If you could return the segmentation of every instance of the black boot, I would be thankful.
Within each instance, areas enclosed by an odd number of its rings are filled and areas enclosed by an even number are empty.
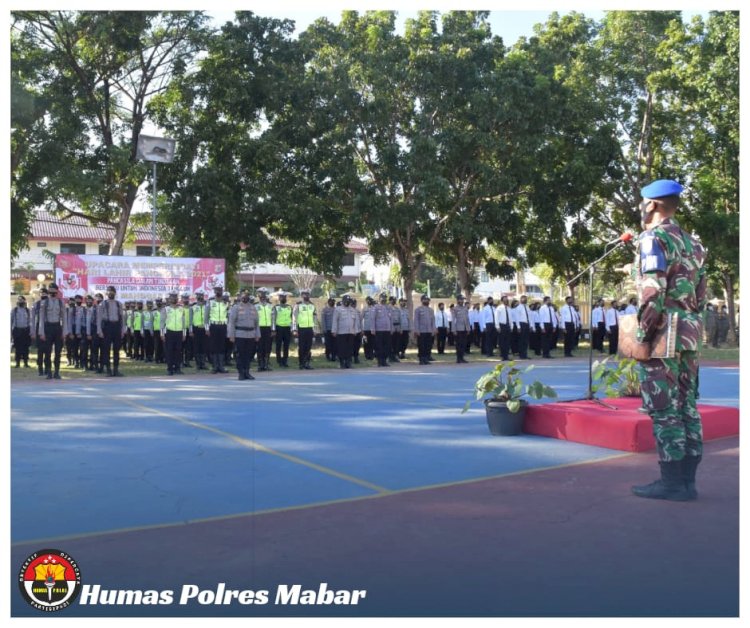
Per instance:
[[[252,380],[256,379],[251,374],[249,368],[245,370],[245,379],[248,380]]]
[[[345,364],[345,360],[343,358],[339,358],[340,369],[344,369],[346,368]]]
[[[694,500],[697,499],[698,495],[695,482],[696,470],[702,459],[702,456],[686,456],[682,461],[683,479],[684,479],[686,491],[690,500]]]
[[[211,360],[213,367],[211,371],[212,374],[215,374],[219,372],[219,358],[218,354],[213,353],[215,354],[211,354]]]
[[[246,373],[248,372],[242,369],[238,369],[238,380],[242,381],[243,380],[247,378]]]
[[[683,477],[683,465],[682,461],[676,461],[664,462],[660,461],[661,478],[650,484],[646,485],[632,487],[633,494],[639,497],[654,499],[662,499],[672,501],[686,501],[690,500]]]

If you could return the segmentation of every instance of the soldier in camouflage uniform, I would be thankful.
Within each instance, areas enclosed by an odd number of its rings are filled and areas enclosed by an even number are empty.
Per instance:
[[[702,424],[696,405],[698,356],[703,336],[702,312],[706,301],[705,251],[698,239],[683,231],[673,217],[677,209],[682,186],[672,180],[657,180],[641,190],[643,201],[641,205],[642,222],[645,229],[638,241],[636,263],[639,298],[639,335],[644,342],[652,339],[666,316],[678,313],[676,357],[668,359],[652,359],[642,362],[640,375],[643,403],[652,419],[662,477],[649,485],[632,487],[633,493],[639,497],[684,501],[696,499],[695,474],[702,455]]]

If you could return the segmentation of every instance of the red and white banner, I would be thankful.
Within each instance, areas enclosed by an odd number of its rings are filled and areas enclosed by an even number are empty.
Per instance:
[[[152,300],[158,297],[165,298],[170,292],[189,293],[192,297],[197,289],[203,289],[209,297],[216,286],[225,286],[225,260],[212,258],[186,258],[57,254],[55,260],[55,280],[63,298],[100,293],[105,294],[107,286],[112,285],[117,288],[117,299],[121,301],[139,301]]]

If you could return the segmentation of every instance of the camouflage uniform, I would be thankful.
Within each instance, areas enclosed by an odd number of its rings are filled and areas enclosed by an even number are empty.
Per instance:
[[[706,300],[705,250],[697,239],[683,231],[673,218],[668,218],[652,229],[640,235],[637,248],[640,335],[647,340],[653,337],[665,315],[678,314],[676,357],[671,359],[652,359],[641,363],[640,381],[644,405],[651,417],[660,460],[665,462],[679,461],[688,456],[696,457],[702,455],[702,432],[701,419],[696,407],[698,356],[703,336],[702,313]]]

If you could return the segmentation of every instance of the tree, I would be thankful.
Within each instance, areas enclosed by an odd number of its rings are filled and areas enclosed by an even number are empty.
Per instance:
[[[653,85],[660,89],[675,121],[668,143],[673,162],[688,184],[688,190],[680,220],[699,235],[709,252],[708,261],[709,274],[721,282],[731,321],[735,321],[735,292],[739,276],[739,145],[739,12],[712,12],[705,24],[699,16],[690,24],[673,23],[658,51],[665,68],[653,77]],[[736,331],[732,323],[730,341],[736,341]]]
[[[24,126],[23,140],[17,142],[19,161],[14,182],[18,200],[16,222],[18,226],[42,200],[49,210],[60,217],[81,216],[94,223],[112,226],[115,230],[109,254],[121,254],[131,212],[140,186],[146,176],[146,166],[136,160],[137,141],[147,119],[146,108],[150,98],[164,90],[174,74],[184,72],[203,42],[205,17],[195,12],[14,12],[12,44],[14,63],[30,65],[36,58],[44,61],[30,74],[15,66],[15,94],[34,94],[33,123]],[[17,109],[13,118],[21,117]]]
[[[260,17],[250,12],[237,12],[233,22],[227,22],[208,44],[206,57],[200,61],[197,71],[174,82],[169,91],[153,102],[158,121],[179,141],[176,157],[162,183],[164,199],[161,215],[169,230],[170,242],[175,249],[189,255],[211,254],[226,259],[229,270],[237,266],[240,242],[244,242],[247,261],[274,261],[280,259],[291,266],[309,268],[327,276],[340,274],[345,245],[351,234],[347,216],[342,216],[324,192],[327,171],[338,167],[334,156],[325,156],[310,149],[311,133],[292,121],[316,107],[302,79],[305,61],[296,42],[292,41],[293,22]],[[274,246],[277,238],[294,244],[279,253]],[[317,162],[308,158],[314,153]]]

